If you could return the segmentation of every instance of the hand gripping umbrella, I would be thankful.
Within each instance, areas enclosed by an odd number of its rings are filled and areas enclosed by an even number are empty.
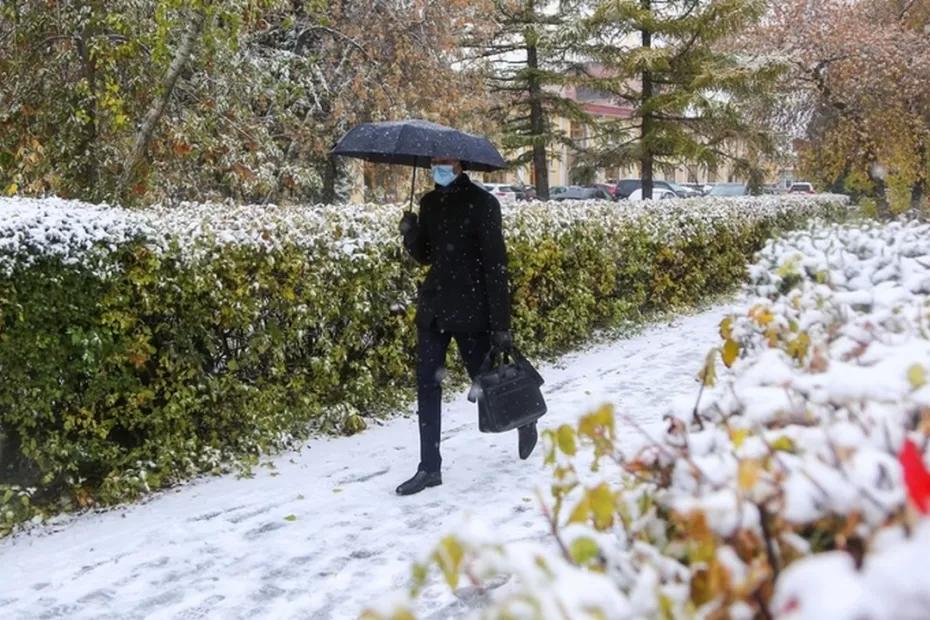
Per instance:
[[[417,167],[429,168],[433,157],[461,160],[464,170],[492,171],[506,167],[506,162],[494,146],[485,138],[423,120],[405,120],[361,124],[348,132],[337,144],[333,150],[333,154],[357,158],[376,163],[389,163],[413,166],[413,176],[411,185],[410,210],[413,204]]]

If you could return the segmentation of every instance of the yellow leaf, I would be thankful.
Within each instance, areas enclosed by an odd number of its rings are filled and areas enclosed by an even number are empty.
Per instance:
[[[18,184],[14,182],[7,186],[5,192],[7,196],[11,196],[15,195],[18,191]]]
[[[297,520],[297,516],[293,514],[290,514],[285,517],[285,520],[289,521],[293,521],[292,522]]]
[[[781,436],[776,439],[771,445],[772,449],[778,451],[791,452],[791,453],[795,452],[796,448],[793,440],[789,437],[785,436]]]
[[[568,524],[575,523],[584,523],[586,522],[591,511],[591,506],[589,497],[587,493],[585,494],[573,510],[568,520]]]
[[[593,438],[597,435],[599,431],[603,431],[607,436],[612,438],[614,435],[614,410],[612,404],[605,404],[593,412],[582,417],[578,425],[578,432],[580,435]]]
[[[725,317],[720,323],[719,328],[719,332],[722,339],[727,340],[731,338],[732,334],[732,324],[733,320],[732,317]]]
[[[729,369],[732,365],[738,357],[740,352],[740,347],[739,343],[732,339],[728,338],[725,342],[722,353],[722,359],[724,363]]]
[[[749,433],[749,429],[736,429],[731,432],[731,440],[735,448],[739,448],[744,442]]]
[[[600,531],[613,526],[616,497],[605,482],[592,489],[587,492],[590,500],[591,511],[593,514],[595,525]]]
[[[769,346],[773,348],[777,347],[779,343],[779,334],[777,329],[773,326],[765,330],[764,336],[766,337]]]
[[[747,492],[753,488],[758,480],[763,466],[756,460],[744,460],[739,462],[738,475],[738,485],[740,490]]]
[[[926,369],[921,364],[913,364],[908,368],[907,377],[912,389],[916,390],[926,385],[927,383]]]
[[[560,450],[565,454],[571,456],[576,454],[576,448],[575,433],[573,428],[567,424],[563,424],[558,428],[557,435],[557,439]]]
[[[807,355],[810,345],[810,336],[805,332],[801,332],[795,339],[789,342],[787,349],[787,351],[792,357],[798,361],[802,361]]]
[[[762,327],[769,325],[774,320],[774,316],[770,309],[757,305],[750,310],[750,316],[756,323]]]
[[[462,561],[464,557],[464,550],[458,540],[452,536],[447,536],[441,540],[437,549],[433,554],[443,574],[448,585],[453,589],[457,588],[460,574]]]
[[[703,385],[707,387],[713,387],[716,382],[716,356],[718,352],[717,347],[709,351],[705,359],[704,365],[698,375],[698,379],[702,381]]]

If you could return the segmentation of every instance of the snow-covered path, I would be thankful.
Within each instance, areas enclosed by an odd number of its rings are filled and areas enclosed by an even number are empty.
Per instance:
[[[461,519],[462,512],[478,513],[507,540],[545,537],[545,527],[532,492],[548,484],[540,449],[525,463],[516,457],[516,434],[479,435],[474,407],[462,396],[445,405],[443,443],[444,485],[405,499],[393,495],[394,486],[414,472],[417,461],[416,421],[411,417],[395,419],[355,437],[313,440],[299,453],[287,453],[274,458],[275,470],[260,468],[251,480],[229,476],[207,479],[158,496],[145,504],[96,515],[86,515],[60,526],[44,528],[0,542],[0,618],[357,618],[364,605],[408,585],[411,562],[433,546],[439,535]],[[542,368],[550,413],[540,422],[543,428],[572,421],[589,408],[610,399],[623,412],[648,426],[656,425],[673,397],[696,394],[695,374],[707,349],[717,343],[717,325],[726,308],[718,307],[647,330],[639,335],[566,356],[555,365]],[[422,618],[447,618],[459,616],[469,606],[438,583],[428,587],[418,609]]]

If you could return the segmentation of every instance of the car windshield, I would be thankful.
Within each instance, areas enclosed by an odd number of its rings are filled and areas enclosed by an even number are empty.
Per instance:
[[[624,194],[628,194],[639,188],[640,184],[641,184],[639,180],[634,180],[629,179],[625,180],[621,180],[618,184],[618,188],[620,192]]]
[[[745,187],[741,184],[720,184],[713,187],[710,192],[710,195],[719,196],[741,196],[745,194]]]

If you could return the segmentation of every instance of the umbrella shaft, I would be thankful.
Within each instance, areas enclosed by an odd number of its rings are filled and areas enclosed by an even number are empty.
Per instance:
[[[415,162],[413,168],[410,197],[410,201],[408,210],[412,212],[413,210],[414,197],[415,193],[416,174],[417,168],[418,158],[415,158]]]

